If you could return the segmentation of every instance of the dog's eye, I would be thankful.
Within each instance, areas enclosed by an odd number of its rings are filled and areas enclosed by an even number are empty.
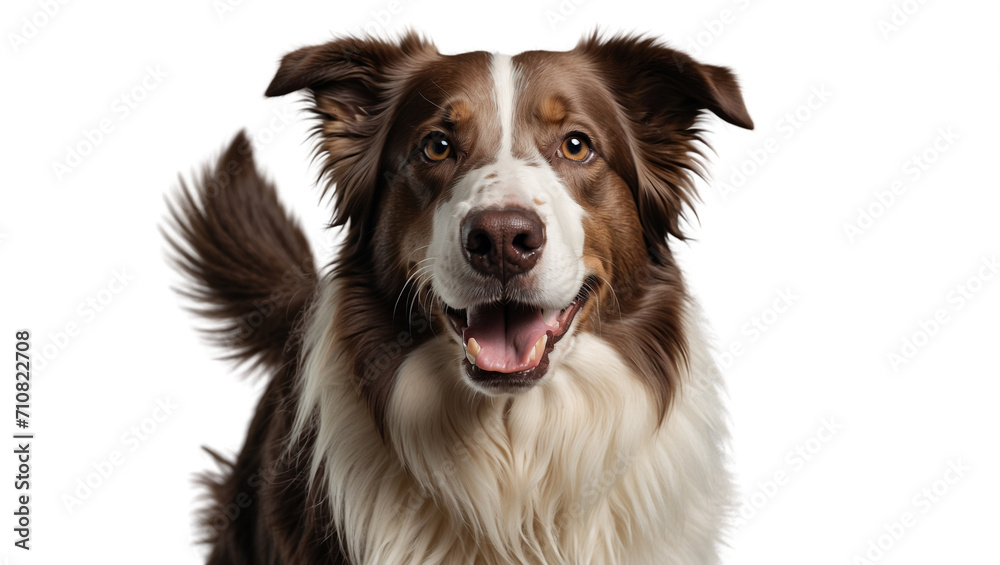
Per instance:
[[[451,153],[451,146],[450,142],[446,136],[438,131],[428,136],[423,143],[423,151],[425,156],[432,161],[441,161],[447,158]]]
[[[564,157],[570,160],[577,161],[581,161],[587,158],[590,153],[590,147],[585,137],[577,135],[572,135],[565,139],[561,146],[561,152]]]

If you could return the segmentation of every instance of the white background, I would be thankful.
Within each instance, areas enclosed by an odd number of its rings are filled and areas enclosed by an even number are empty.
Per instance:
[[[734,530],[725,563],[844,564],[866,562],[893,564],[998,563],[998,339],[1000,335],[1000,279],[983,263],[1000,257],[1000,198],[996,176],[1000,56],[996,2],[890,0],[810,3],[784,0],[643,3],[620,0],[467,2],[417,0],[337,2],[195,2],[71,2],[44,16],[46,2],[8,0],[2,7],[3,186],[0,192],[0,349],[6,349],[0,398],[6,430],[14,434],[14,332],[27,327],[33,334],[31,552],[13,548],[13,438],[0,441],[2,549],[8,563],[196,563],[204,553],[193,545],[192,511],[200,498],[192,477],[210,466],[201,444],[230,453],[239,448],[261,384],[238,376],[197,337],[194,320],[170,287],[180,281],[165,261],[161,234],[166,197],[219,151],[241,127],[257,140],[257,158],[312,236],[316,254],[326,260],[333,238],[320,229],[330,213],[319,206],[301,101],[262,97],[281,55],[295,48],[367,29],[392,34],[411,26],[433,38],[442,51],[568,49],[591,30],[649,32],[706,61],[735,69],[757,129],[750,132],[710,119],[713,179],[703,184],[693,243],[676,246],[692,289],[702,302],[722,349],[740,352],[725,359],[734,434],[733,454],[744,518]],[[54,171],[103,119],[113,127],[69,173]],[[117,451],[119,466],[68,509],[67,498]],[[849,237],[844,224],[857,224],[860,207],[874,215],[860,236]],[[124,113],[122,96],[142,98]],[[158,401],[175,405],[170,414],[156,410]],[[927,325],[940,309],[947,322]],[[891,526],[909,512],[908,527]],[[882,537],[888,524],[900,539]],[[920,345],[904,351],[904,338]]]

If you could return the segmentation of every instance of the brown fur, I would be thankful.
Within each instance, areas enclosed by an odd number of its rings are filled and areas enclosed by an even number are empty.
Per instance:
[[[431,44],[410,33],[396,42],[349,38],[295,51],[285,57],[266,94],[274,97],[306,89],[318,122],[315,130],[327,188],[334,186],[332,224],[346,226],[347,238],[324,284],[337,280],[340,302],[331,323],[338,349],[350,356],[357,388],[381,434],[397,368],[409,352],[446,328],[440,304],[425,288],[415,288],[410,280],[424,256],[435,204],[448,196],[450,183],[459,175],[492,159],[498,134],[486,53],[441,56]],[[528,52],[513,59],[528,75],[526,96],[538,102],[521,106],[517,130],[528,135],[586,212],[584,258],[599,282],[580,317],[579,331],[597,333],[610,342],[633,367],[666,414],[686,360],[684,322],[688,298],[667,237],[684,238],[680,224],[695,198],[691,176],[700,171],[701,132],[695,124],[705,109],[740,127],[753,127],[732,74],[724,68],[702,65],[649,39],[591,37],[567,53]],[[170,238],[178,265],[191,281],[185,292],[205,316],[222,324],[211,334],[234,358],[274,372],[239,455],[232,464],[217,456],[223,472],[206,480],[214,499],[201,520],[213,549],[208,563],[267,564],[346,563],[322,488],[306,488],[314,437],[307,433],[291,446],[286,443],[296,409],[300,346],[297,328],[320,284],[304,235],[279,205],[273,187],[258,176],[242,133],[193,190],[184,189],[178,205],[170,207],[178,237]],[[434,167],[409,158],[424,134],[443,129],[462,153]],[[568,131],[588,131],[597,160],[588,166],[552,158]]]
[[[183,187],[178,204],[170,206],[175,237],[167,236],[177,265],[188,276],[189,286],[182,292],[200,305],[195,310],[222,325],[208,331],[210,338],[231,352],[228,357],[274,373],[251,423],[243,449],[233,462],[209,450],[222,469],[218,475],[205,475],[200,481],[211,489],[213,503],[201,512],[205,541],[213,546],[208,563],[214,565],[230,564],[345,563],[321,491],[306,489],[306,454],[311,452],[312,437],[304,437],[297,446],[286,445],[294,414],[295,380],[298,373],[298,346],[296,328],[314,293],[317,279],[308,243],[295,222],[284,211],[271,184],[257,173],[249,142],[242,133],[237,136],[212,169],[206,170],[193,188]]]
[[[196,304],[195,312],[222,325],[206,330],[210,339],[227,352],[226,358],[273,370],[293,361],[298,353],[295,344],[287,341],[316,286],[316,271],[308,242],[295,221],[285,213],[271,184],[259,176],[254,167],[250,143],[241,132],[220,158],[215,168],[204,171],[194,190],[184,185],[177,201],[169,204],[175,236],[167,235],[175,266],[189,277],[189,285],[180,292]]]
[[[381,432],[386,404],[393,388],[395,370],[408,352],[445,327],[425,313],[392,306],[404,291],[405,282],[423,255],[413,244],[429,232],[431,204],[447,190],[440,169],[423,171],[423,178],[413,179],[404,174],[402,158],[421,140],[412,133],[428,126],[410,120],[431,114],[440,119],[462,122],[467,136],[485,136],[471,120],[461,120],[464,113],[485,113],[482,107],[473,107],[460,94],[464,89],[486,86],[488,78],[482,71],[486,53],[469,53],[445,57],[415,34],[402,37],[398,45],[373,40],[343,39],[319,46],[303,48],[286,56],[266,93],[271,97],[306,88],[314,102],[313,112],[319,119],[317,148],[324,157],[324,175],[329,186],[336,185],[333,225],[348,225],[347,238],[341,256],[335,261],[333,275],[342,284],[345,306],[331,323],[353,358],[357,383]]]
[[[556,151],[567,131],[590,131],[592,147],[600,159],[587,168],[555,158],[552,163],[587,212],[585,258],[599,279],[600,292],[581,315],[581,330],[597,333],[612,343],[648,385],[664,417],[679,383],[678,376],[687,361],[683,319],[688,295],[668,245],[668,236],[684,239],[680,223],[695,198],[691,175],[699,171],[701,131],[693,127],[703,109],[709,109],[738,126],[753,128],[734,78],[727,69],[699,64],[686,55],[651,41],[619,36],[606,41],[593,36],[567,53],[527,52],[514,58],[530,71],[523,81],[530,86],[523,96],[541,101],[534,113],[520,116],[522,129],[533,132],[544,155]]]

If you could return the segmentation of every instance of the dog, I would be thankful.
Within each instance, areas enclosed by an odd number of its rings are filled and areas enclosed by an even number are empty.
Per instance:
[[[567,52],[530,51],[511,57],[483,52],[443,55],[427,40],[412,32],[395,39],[348,37],[287,53],[265,93],[270,97],[304,91],[316,120],[317,157],[343,242],[330,262],[317,269],[306,237],[253,162],[250,140],[240,133],[216,163],[171,202],[173,258],[188,280],[184,292],[213,324],[207,330],[232,359],[271,375],[240,452],[231,460],[214,453],[221,469],[204,477],[213,498],[201,517],[212,564],[716,564],[731,506],[732,485],[726,466],[728,433],[720,381],[698,312],[671,251],[695,199],[694,178],[702,172],[703,122],[709,113],[739,127],[753,129],[736,78],[727,68],[703,64],[648,37],[591,35]]]

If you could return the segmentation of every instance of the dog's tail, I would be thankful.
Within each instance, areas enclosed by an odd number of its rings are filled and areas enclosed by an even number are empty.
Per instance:
[[[211,341],[225,348],[226,358],[249,364],[251,369],[260,366],[279,367],[294,360],[297,348],[294,342],[296,327],[317,286],[317,275],[308,241],[295,221],[279,203],[274,186],[257,173],[248,139],[240,131],[213,168],[207,168],[191,189],[182,179],[182,192],[176,200],[168,202],[171,233],[165,233],[174,265],[188,278],[187,285],[177,291],[197,304],[191,309],[216,323],[205,331]]]

